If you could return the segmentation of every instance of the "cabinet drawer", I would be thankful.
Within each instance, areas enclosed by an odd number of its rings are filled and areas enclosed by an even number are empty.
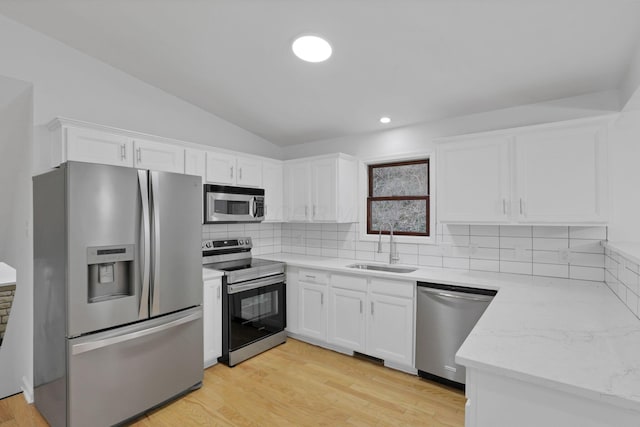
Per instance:
[[[323,284],[327,284],[329,280],[328,278],[329,274],[323,271],[303,269],[299,269],[299,281],[310,283]]]
[[[367,286],[367,277],[354,276],[337,274],[332,274],[331,279],[331,287],[338,288],[347,289],[366,292]]]
[[[411,282],[388,280],[386,279],[372,278],[370,289],[372,293],[394,296],[408,298],[413,298],[416,285],[415,282]]]

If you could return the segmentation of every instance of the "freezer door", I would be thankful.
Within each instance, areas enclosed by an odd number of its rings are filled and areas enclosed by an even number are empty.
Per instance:
[[[136,321],[140,319],[141,291],[140,250],[144,249],[141,244],[141,195],[137,170],[130,168],[68,161],[66,178],[67,220],[68,237],[67,260],[68,269],[67,284],[67,336],[71,337]]]
[[[203,331],[201,306],[192,309],[102,333],[68,340],[68,382],[69,426],[107,426],[122,422],[201,384],[203,377]]]
[[[202,232],[200,206],[202,195],[202,183],[199,177],[166,172],[150,171],[151,225],[151,317],[202,304],[203,283],[202,278],[202,259],[201,246]]]

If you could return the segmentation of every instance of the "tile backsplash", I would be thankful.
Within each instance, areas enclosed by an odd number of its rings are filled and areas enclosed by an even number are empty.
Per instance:
[[[438,224],[436,228],[436,244],[398,243],[398,250],[401,264],[469,270],[500,272],[600,281],[605,281],[605,249],[600,243],[607,238],[607,227],[460,225],[450,225]],[[383,236],[383,253],[377,253],[377,243],[372,241],[359,241],[358,223],[344,224],[291,223],[257,223],[253,224],[211,224],[203,226],[203,239],[228,238],[247,236],[253,238],[253,256],[280,252],[343,258],[366,261],[388,262],[389,245],[387,236]]]
[[[640,306],[639,302],[640,296],[640,282],[639,265],[625,257],[624,255],[614,250],[607,248],[605,251],[605,282],[618,297],[636,317],[640,318]]]
[[[460,225],[447,225],[439,224],[436,228],[436,244],[398,243],[399,263],[423,266],[511,273],[600,281],[604,281],[604,249],[600,243],[607,238],[607,227]],[[322,224],[286,223],[282,225],[282,252],[337,257],[366,261],[388,262],[389,245],[387,236],[383,236],[383,253],[376,253],[377,243],[370,241],[360,241],[358,237],[358,224]]]
[[[248,223],[246,224],[207,224],[203,225],[202,239],[221,239],[243,237],[251,237],[253,245],[252,254],[256,256],[265,254],[278,253],[282,252],[281,247],[281,236],[282,224],[278,223]]]

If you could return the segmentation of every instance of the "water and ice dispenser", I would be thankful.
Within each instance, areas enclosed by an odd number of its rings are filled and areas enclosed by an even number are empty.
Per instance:
[[[91,247],[87,248],[88,280],[88,302],[93,303],[133,295],[134,293],[134,251],[135,245],[120,245],[118,246],[113,246]]]

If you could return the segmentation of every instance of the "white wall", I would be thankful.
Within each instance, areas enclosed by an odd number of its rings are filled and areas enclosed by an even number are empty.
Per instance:
[[[0,75],[32,83],[34,88],[34,125],[45,125],[54,117],[61,116],[177,139],[277,158],[281,158],[281,149],[268,141],[205,111],[67,46],[51,38],[0,15]],[[35,135],[37,146],[41,145],[46,134],[39,132]]]
[[[30,392],[33,375],[33,345],[32,341],[33,317],[33,245],[30,225],[32,216],[32,190],[30,165],[32,154],[32,91],[29,85],[14,81],[10,83],[6,79],[2,81],[5,91],[0,96],[9,93],[13,96],[18,93],[15,98],[0,109],[0,260],[16,268],[16,292],[4,340],[0,349],[0,398],[19,392],[23,383]]]
[[[381,157],[401,153],[429,151],[434,138],[522,126],[608,114],[620,110],[620,100],[618,91],[613,90],[541,103],[487,112],[444,120],[437,122],[421,124],[367,134],[363,134],[284,147],[284,159],[290,159],[336,152],[341,152],[363,158]]]

